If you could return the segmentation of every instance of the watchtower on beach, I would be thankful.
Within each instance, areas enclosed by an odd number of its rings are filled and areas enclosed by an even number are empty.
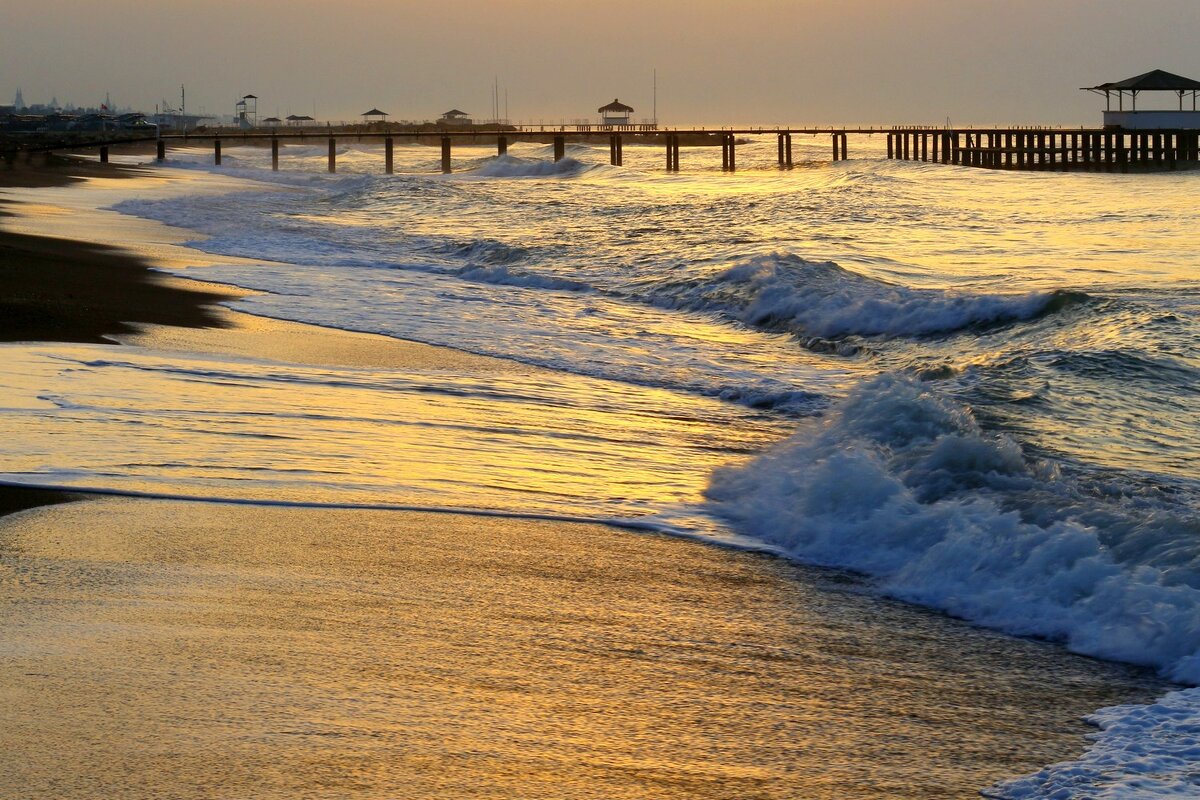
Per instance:
[[[238,126],[244,129],[257,127],[257,97],[252,94],[248,94],[239,99],[235,105],[235,116]]]
[[[1200,128],[1200,113],[1197,109],[1197,95],[1200,91],[1200,81],[1180,76],[1161,70],[1152,71],[1120,81],[1101,84],[1093,87],[1082,87],[1082,90],[1105,96],[1104,127],[1131,130],[1160,130],[1164,129],[1183,130]],[[1177,96],[1177,109],[1137,109],[1138,95],[1144,92],[1171,92]],[[1185,109],[1185,97],[1190,96],[1190,109]],[[1112,101],[1115,96],[1118,108],[1112,110]],[[1125,108],[1127,98],[1130,106],[1129,110]]]
[[[625,126],[631,124],[631,114],[635,111],[632,107],[622,103],[618,99],[614,99],[614,101],[599,108],[598,111],[602,116],[601,125],[610,125]]]

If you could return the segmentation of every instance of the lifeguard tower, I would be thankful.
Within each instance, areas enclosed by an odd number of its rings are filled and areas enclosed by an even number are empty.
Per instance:
[[[251,94],[249,94],[239,99],[235,106],[235,117],[238,127],[242,129],[247,129],[257,127],[257,97]]]

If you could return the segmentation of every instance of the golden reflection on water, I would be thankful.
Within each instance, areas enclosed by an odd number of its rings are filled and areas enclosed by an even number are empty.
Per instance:
[[[790,422],[717,401],[664,390],[600,381],[400,343],[406,360],[424,368],[376,366],[360,356],[358,367],[323,366],[340,357],[336,344],[309,354],[311,363],[290,363],[127,348],[50,345],[10,347],[0,389],[13,398],[38,398],[33,406],[0,415],[0,430],[11,444],[0,448],[0,471],[48,484],[213,497],[499,509],[612,517],[660,511],[674,504],[698,503],[710,470],[785,435]],[[387,343],[376,343],[377,361],[387,362]],[[360,350],[371,351],[371,338],[360,339]],[[277,345],[296,341],[271,334]]]

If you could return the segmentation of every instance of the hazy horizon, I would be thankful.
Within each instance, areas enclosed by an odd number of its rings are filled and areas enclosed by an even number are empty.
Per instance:
[[[260,96],[259,116],[315,113],[319,119],[351,119],[376,106],[398,119],[429,119],[454,106],[481,118],[491,117],[493,79],[499,82],[501,113],[514,121],[553,122],[596,117],[595,108],[619,96],[641,119],[653,116],[653,73],[658,75],[658,117],[663,124],[941,124],[1096,123],[1104,101],[1077,89],[1159,68],[1195,77],[1200,71],[1193,38],[1194,0],[1152,0],[1134,5],[1113,0],[1014,1],[1001,6],[976,0],[950,5],[934,0],[897,3],[880,0],[759,0],[734,7],[722,2],[664,0],[651,4],[620,0],[604,4],[572,3],[553,8],[531,0],[513,0],[502,7],[480,0],[462,0],[450,6],[377,0],[347,0],[335,6],[306,0],[246,4],[223,0],[174,2],[170,11],[127,0],[114,0],[101,6],[69,0],[49,0],[8,10],[0,38],[0,103],[9,103],[19,87],[27,103],[99,104],[109,92],[114,103],[151,112],[158,102],[178,105],[180,84],[187,85],[188,111],[230,115],[237,99],[248,92]],[[1168,108],[1175,98],[1167,95],[1147,101]]]

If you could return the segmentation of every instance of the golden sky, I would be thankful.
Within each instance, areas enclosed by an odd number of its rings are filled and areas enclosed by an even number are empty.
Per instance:
[[[188,110],[230,114],[238,96],[259,94],[262,114],[315,113],[321,119],[349,119],[375,105],[401,119],[425,119],[455,106],[482,118],[490,116],[492,78],[497,77],[513,120],[554,122],[594,116],[596,107],[617,97],[636,108],[635,118],[652,114],[652,74],[658,69],[658,117],[666,124],[710,123],[819,124],[1009,123],[1034,122],[1095,123],[1101,103],[1077,88],[1158,68],[1200,77],[1200,7],[1195,0],[749,0],[738,2],[711,0],[450,0],[166,0],[150,5],[141,0],[7,0],[0,31],[0,103],[8,103],[18,87],[28,102],[98,103],[108,91],[118,104],[152,110],[157,101],[178,102],[180,83],[188,86]]]

